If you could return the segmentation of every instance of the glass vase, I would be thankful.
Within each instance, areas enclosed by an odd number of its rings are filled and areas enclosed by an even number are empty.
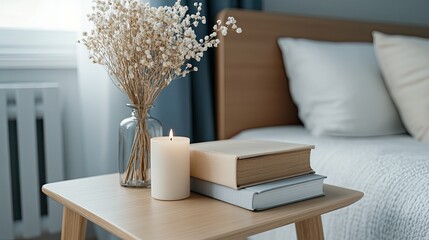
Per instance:
[[[160,121],[150,116],[150,107],[136,107],[135,105],[127,104],[132,110],[131,116],[121,121],[119,129],[119,167],[120,185],[128,187],[150,187],[151,182],[150,151],[150,138],[160,136],[162,136],[162,126]]]

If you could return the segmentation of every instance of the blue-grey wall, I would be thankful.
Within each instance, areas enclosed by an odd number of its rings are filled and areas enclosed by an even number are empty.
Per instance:
[[[429,0],[264,0],[263,5],[264,11],[290,13],[296,15],[327,17],[369,21],[378,22],[394,23],[429,26]]]

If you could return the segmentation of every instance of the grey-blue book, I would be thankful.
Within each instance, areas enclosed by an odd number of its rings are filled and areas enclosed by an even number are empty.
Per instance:
[[[239,189],[235,189],[203,180],[191,177],[191,191],[238,206],[253,211],[259,211],[283,205],[292,203],[317,197],[324,196],[323,187],[323,182],[326,177],[318,174],[307,174],[299,176],[270,182]]]

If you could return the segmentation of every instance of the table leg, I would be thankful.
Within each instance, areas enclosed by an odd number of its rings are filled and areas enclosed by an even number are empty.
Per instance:
[[[61,238],[63,240],[70,240],[68,239],[77,240],[84,240],[85,238],[86,230],[86,226],[87,222],[86,219],[77,213],[65,207],[64,206],[63,213],[62,227]]]
[[[324,239],[323,232],[323,228],[322,226],[321,215],[314,217],[295,223],[295,226],[298,240],[322,240]]]

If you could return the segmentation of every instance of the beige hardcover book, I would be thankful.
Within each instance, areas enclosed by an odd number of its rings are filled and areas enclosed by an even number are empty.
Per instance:
[[[310,151],[315,147],[311,145],[248,139],[244,140],[238,139],[215,141],[191,144],[190,148],[191,172],[191,176],[194,177],[219,184],[236,189],[271,181],[314,172],[310,165]]]

